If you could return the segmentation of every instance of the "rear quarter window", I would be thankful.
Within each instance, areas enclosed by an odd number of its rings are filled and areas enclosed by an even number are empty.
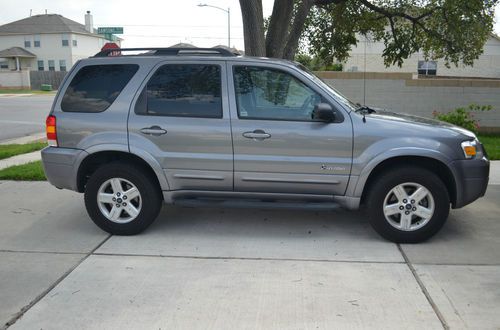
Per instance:
[[[81,68],[74,77],[66,90],[61,103],[61,110],[67,112],[101,112],[107,109],[115,100],[140,67],[135,64],[117,64],[115,65],[91,65]]]

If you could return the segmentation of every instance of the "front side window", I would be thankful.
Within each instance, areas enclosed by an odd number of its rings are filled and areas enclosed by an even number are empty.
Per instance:
[[[39,47],[41,46],[40,35],[34,35],[34,47]]]
[[[62,34],[62,46],[64,47],[69,46],[69,35],[67,34]]]
[[[55,61],[53,60],[48,60],[48,65],[49,71],[55,71]]]
[[[73,39],[72,42],[73,46],[76,47],[77,45],[77,39]]]
[[[24,39],[24,47],[26,48],[30,48],[31,46],[31,37],[29,36],[25,36]]]
[[[315,105],[321,102],[321,96],[298,79],[286,72],[274,69],[262,67],[240,66],[234,66],[234,79],[237,105],[239,118],[246,119],[292,120],[293,121],[312,121],[312,113]]]
[[[38,71],[44,71],[44,61],[42,60],[38,60],[37,63],[38,67]]]
[[[189,117],[218,118],[222,118],[221,79],[221,71],[220,66],[216,65],[194,64],[168,64],[159,68],[152,77],[148,83],[145,91],[145,112],[150,115]],[[139,111],[135,110],[139,113],[144,111]]]
[[[8,63],[7,61],[0,61],[0,69],[7,69],[9,68]]]
[[[139,66],[134,64],[118,64],[116,65],[92,65],[81,68],[71,81],[63,97],[61,104],[61,110],[68,112],[101,112],[107,109],[111,105],[134,75],[137,71]]]

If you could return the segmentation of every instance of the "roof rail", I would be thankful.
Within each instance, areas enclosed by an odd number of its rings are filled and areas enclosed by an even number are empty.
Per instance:
[[[149,51],[146,53],[136,54],[138,55],[159,55],[164,56],[187,55],[218,55],[226,57],[232,57],[238,55],[227,49],[221,48],[112,48],[110,49],[105,49],[94,55],[94,57],[102,57],[115,56],[119,51],[120,57],[122,51]]]

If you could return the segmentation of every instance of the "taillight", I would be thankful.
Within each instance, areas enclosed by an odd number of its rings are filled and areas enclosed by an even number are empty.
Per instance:
[[[46,132],[48,144],[49,146],[53,146],[57,147],[57,140],[56,121],[56,117],[52,115],[49,115],[46,120]]]

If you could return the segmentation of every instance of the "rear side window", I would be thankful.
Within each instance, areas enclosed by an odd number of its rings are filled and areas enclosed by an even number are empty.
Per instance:
[[[107,109],[111,105],[121,92],[126,85],[137,71],[139,66],[135,64],[120,64],[116,65],[92,65],[81,68],[70,83],[63,97],[61,104],[61,110],[68,112],[101,112]]]
[[[161,67],[157,70],[148,83],[136,112],[140,114],[164,116],[190,117],[213,118],[222,118],[221,79],[221,68],[217,65],[193,64],[169,64]]]

